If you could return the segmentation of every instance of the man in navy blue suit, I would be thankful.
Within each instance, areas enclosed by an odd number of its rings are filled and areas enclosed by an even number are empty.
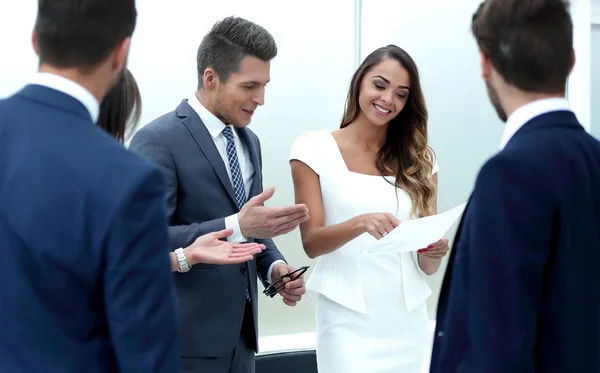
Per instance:
[[[500,152],[485,163],[480,172],[457,233],[440,297],[430,372],[449,373],[600,372],[600,195],[600,143],[585,132],[565,100],[565,86],[575,60],[572,43],[573,29],[567,3],[562,0],[486,0],[473,16],[472,29],[480,49],[482,72],[491,102],[506,125]]]
[[[170,267],[165,197],[166,185],[160,169],[125,149],[115,140],[95,125],[102,99],[118,77],[125,63],[136,18],[135,0],[40,0],[33,36],[34,48],[40,59],[39,73],[31,83],[11,97],[0,101],[0,337],[0,372],[23,373],[179,372],[175,294]]]

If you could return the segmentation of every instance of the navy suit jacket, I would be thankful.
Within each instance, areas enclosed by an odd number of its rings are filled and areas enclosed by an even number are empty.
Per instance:
[[[225,217],[239,212],[236,202],[232,184],[223,161],[208,130],[192,107],[184,99],[175,110],[156,119],[139,130],[130,143],[130,149],[139,153],[160,165],[166,175],[168,187],[167,196],[171,249],[188,246],[200,235],[225,229]],[[284,259],[271,239],[257,241],[265,244],[266,249],[251,261],[241,264],[222,266],[202,263],[194,265],[188,273],[174,273],[179,302],[181,357],[219,357],[231,354],[242,331],[253,341],[257,350],[257,302],[259,297],[257,287],[257,274],[266,285],[268,269],[275,260]],[[262,193],[262,156],[258,137],[248,128],[237,129],[240,137],[250,151],[250,156],[255,172],[249,198]],[[246,291],[249,287],[252,300],[253,326],[243,323],[246,300]]]
[[[0,100],[0,284],[0,372],[21,373],[41,372],[52,373],[177,372],[179,368],[174,288],[170,270],[166,210],[164,201],[165,181],[159,169],[140,157],[128,151],[94,124],[87,109],[76,99],[59,91],[38,85],[29,85],[8,99]]]
[[[431,373],[533,373],[600,372],[600,208],[600,143],[585,132],[573,113],[568,111],[555,111],[535,117],[519,129],[503,150],[486,162],[478,175],[475,187],[456,235],[454,249],[451,254],[440,297],[431,366]]]

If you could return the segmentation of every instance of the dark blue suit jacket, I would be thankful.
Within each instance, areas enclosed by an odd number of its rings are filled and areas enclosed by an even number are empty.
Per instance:
[[[29,85],[8,99],[0,100],[0,284],[0,372],[21,373],[41,372],[52,373],[177,372],[179,367],[174,289],[170,272],[166,210],[164,201],[165,181],[159,169],[124,148],[95,125],[85,107],[76,99],[58,91],[38,85]]]
[[[600,202],[600,143],[585,132],[572,112],[556,111],[535,117],[516,132],[506,147],[483,166],[459,227],[440,296],[431,367],[433,373],[534,373],[600,372]]]
[[[168,190],[166,195],[169,215],[171,249],[188,246],[200,235],[225,229],[225,217],[239,212],[236,202],[232,184],[223,161],[208,130],[192,107],[184,99],[175,111],[165,114],[140,129],[131,141],[130,148],[160,165],[167,178]],[[196,264],[187,273],[174,273],[179,302],[181,349],[181,357],[221,357],[232,353],[242,331],[253,342],[255,351],[258,333],[257,326],[257,300],[264,295],[258,293],[257,274],[266,285],[268,269],[273,262],[283,257],[271,239],[257,240],[265,244],[266,249],[249,262],[233,265]],[[262,193],[262,160],[260,144],[257,136],[247,128],[237,129],[240,137],[250,151],[250,156],[255,172],[248,198]],[[250,292],[254,325],[243,323],[247,288]]]

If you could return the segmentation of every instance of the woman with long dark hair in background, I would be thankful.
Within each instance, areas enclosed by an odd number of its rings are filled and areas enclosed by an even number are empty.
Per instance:
[[[119,80],[107,95],[101,104],[97,125],[103,129],[123,144],[127,133],[134,132],[141,117],[142,106],[141,95],[137,83],[129,69],[125,68]]]

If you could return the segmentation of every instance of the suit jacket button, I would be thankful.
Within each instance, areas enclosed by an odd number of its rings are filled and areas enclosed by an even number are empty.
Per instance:
[[[247,267],[245,266],[244,265],[241,269],[241,273],[244,274],[246,274],[248,271]]]

